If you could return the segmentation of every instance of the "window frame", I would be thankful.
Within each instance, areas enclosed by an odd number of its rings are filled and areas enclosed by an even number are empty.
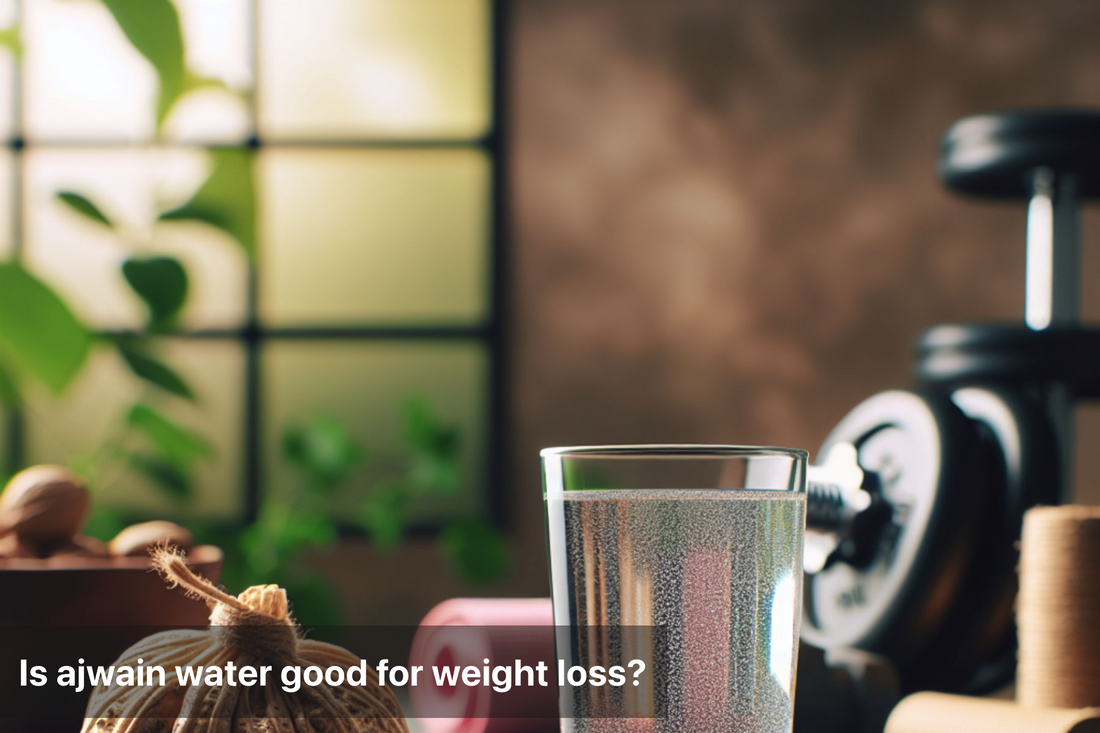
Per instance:
[[[244,323],[239,328],[179,329],[155,335],[157,339],[214,340],[240,343],[245,358],[241,416],[243,509],[235,523],[251,523],[258,515],[264,492],[263,388],[264,384],[263,352],[265,345],[289,341],[331,341],[345,343],[427,343],[462,342],[480,345],[487,355],[485,394],[488,400],[484,458],[488,484],[486,518],[499,528],[506,525],[507,512],[505,485],[508,449],[507,410],[507,261],[505,248],[508,220],[505,211],[507,182],[505,112],[507,0],[486,0],[489,16],[488,40],[489,126],[483,135],[469,138],[367,137],[264,139],[258,131],[258,100],[262,92],[263,79],[259,63],[260,0],[248,0],[250,55],[254,83],[248,103],[253,133],[239,144],[212,144],[156,138],[139,144],[128,140],[30,140],[25,138],[22,63],[17,57],[13,62],[12,134],[7,142],[12,158],[12,210],[10,262],[22,262],[24,254],[26,155],[27,150],[75,148],[107,150],[140,147],[152,148],[247,149],[255,156],[265,149],[296,149],[421,150],[444,149],[477,150],[485,155],[489,167],[487,264],[487,310],[480,324],[454,324],[425,322],[339,324],[323,323],[289,326],[265,326],[258,313],[261,287],[255,261],[248,261]],[[26,462],[24,410],[16,407],[7,410],[6,456],[14,457],[15,465],[3,467],[10,471]],[[129,329],[98,329],[93,332],[100,337],[137,335]],[[410,534],[432,534],[441,527],[434,523],[410,526]],[[25,0],[16,0],[16,25],[21,22]],[[257,243],[258,256],[262,256],[263,240]]]

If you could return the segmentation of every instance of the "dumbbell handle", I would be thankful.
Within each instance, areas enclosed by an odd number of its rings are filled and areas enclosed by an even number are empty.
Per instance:
[[[1025,323],[1033,330],[1044,330],[1053,326],[1072,326],[1079,318],[1080,285],[1079,266],[1080,262],[1079,205],[1074,174],[1057,172],[1046,166],[1035,169],[1032,178],[1033,191],[1028,208],[1026,262]]]
[[[942,142],[938,164],[941,178],[948,188],[964,194],[995,198],[1030,199],[1027,233],[1027,262],[1025,324],[1033,330],[1076,325],[1079,313],[1079,207],[1082,200],[1100,198],[1100,109],[1046,109],[1041,110],[975,115],[959,120],[949,129]]]
[[[808,537],[804,565],[807,572],[815,574],[839,559],[859,568],[872,560],[883,529],[888,525],[893,513],[883,497],[877,473],[863,470],[859,464],[856,448],[847,442],[833,445],[822,464],[809,466],[807,472],[807,500],[806,521],[807,529],[815,530],[813,538]]]
[[[809,466],[807,472],[807,527],[827,531],[842,531],[855,515],[869,508],[873,501],[871,489],[877,478],[874,474],[864,471],[859,464],[856,448],[847,442],[834,445],[821,464]]]
[[[863,491],[861,495],[867,499],[856,506],[848,497],[852,495],[846,488],[836,483],[808,478],[807,485],[807,497],[806,520],[807,526],[814,529],[826,531],[840,531],[853,516],[870,505],[870,495]]]
[[[1045,166],[1036,169],[1033,176],[1034,192],[1028,207],[1026,265],[1025,321],[1030,330],[1041,331],[1053,327],[1075,326],[1079,320],[1080,300],[1080,202],[1077,193],[1075,176],[1071,173],[1059,172]],[[1065,387],[1056,385],[1048,391],[1049,411],[1062,447],[1062,474],[1066,479],[1063,491],[1068,491],[1073,469],[1071,453],[1074,437],[1074,412],[1071,391]]]

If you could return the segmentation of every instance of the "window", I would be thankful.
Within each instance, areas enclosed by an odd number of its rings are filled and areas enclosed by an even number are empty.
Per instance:
[[[198,461],[188,501],[154,488],[150,473],[116,466],[100,477],[95,500],[141,513],[237,520],[254,516],[263,493],[293,490],[294,477],[281,463],[280,441],[286,428],[325,413],[340,421],[370,454],[353,482],[374,482],[399,450],[402,402],[415,395],[462,432],[462,491],[453,499],[423,509],[415,520],[428,525],[448,516],[499,513],[501,363],[501,198],[498,64],[500,11],[491,0],[177,0],[9,0],[0,4],[6,49],[0,52],[0,131],[11,143],[0,164],[0,259],[19,264],[53,290],[98,337],[75,379],[59,397],[31,384],[0,430],[8,465],[97,460],[129,409],[149,391],[115,343],[140,334],[148,309],[119,269],[123,261],[168,256],[185,265],[189,286],[186,306],[172,328],[148,340],[159,361],[177,371],[197,397],[194,401],[157,394],[155,409],[214,446],[215,454]],[[171,35],[144,40],[125,20],[133,12],[151,12],[162,25],[177,15],[185,68],[173,61]],[[164,214],[189,204],[191,214],[215,199],[221,210],[182,218]],[[58,196],[73,192],[96,207],[93,215]]]

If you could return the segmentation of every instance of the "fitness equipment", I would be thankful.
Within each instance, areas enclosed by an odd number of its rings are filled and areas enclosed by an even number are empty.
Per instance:
[[[853,647],[885,655],[897,668],[903,692],[925,689],[978,694],[1009,682],[1015,670],[1015,566],[1023,512],[1033,504],[1057,504],[1069,494],[1074,401],[1100,396],[1100,330],[1079,326],[1079,201],[1100,195],[1100,112],[1085,109],[979,115],[963,119],[949,129],[940,149],[939,172],[944,183],[959,194],[1029,200],[1025,323],[1020,325],[941,325],[930,330],[918,341],[917,391],[890,391],[871,397],[851,411],[831,432],[810,471],[803,640],[823,648]]]

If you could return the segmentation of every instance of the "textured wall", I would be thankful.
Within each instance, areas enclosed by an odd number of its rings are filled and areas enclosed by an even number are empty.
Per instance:
[[[909,384],[912,339],[931,325],[950,321],[1020,320],[1023,308],[1024,208],[962,201],[942,192],[934,175],[935,149],[946,126],[965,114],[1013,107],[1100,103],[1100,4],[1065,0],[969,0],[965,2],[766,0],[512,0],[511,89],[513,395],[512,530],[518,568],[509,581],[493,588],[463,588],[449,576],[433,547],[411,545],[397,556],[379,557],[365,545],[345,546],[322,564],[342,584],[349,615],[360,623],[408,623],[440,599],[457,594],[546,595],[547,585],[537,451],[547,445],[644,441],[770,443],[815,449],[835,423],[861,400],[885,388]],[[1100,503],[1100,418],[1083,421],[1080,497]],[[1086,314],[1100,315],[1100,217],[1086,218]]]
[[[614,442],[689,441],[795,445],[813,450],[845,412],[880,389],[909,384],[912,338],[931,325],[952,321],[1020,320],[1023,307],[1024,207],[964,202],[941,191],[933,171],[938,140],[951,121],[970,113],[1028,105],[1100,104],[1100,5],[1081,2],[839,2],[766,0],[592,1],[520,0],[514,4],[512,135],[515,294],[515,506],[529,574],[521,584],[535,593],[544,585],[536,450],[544,445]],[[1100,311],[1099,218],[1086,218],[1086,313]],[[1100,469],[1084,461],[1080,497],[1100,501],[1100,491],[1089,489]],[[1082,445],[1100,445],[1100,432],[1086,418]]]

